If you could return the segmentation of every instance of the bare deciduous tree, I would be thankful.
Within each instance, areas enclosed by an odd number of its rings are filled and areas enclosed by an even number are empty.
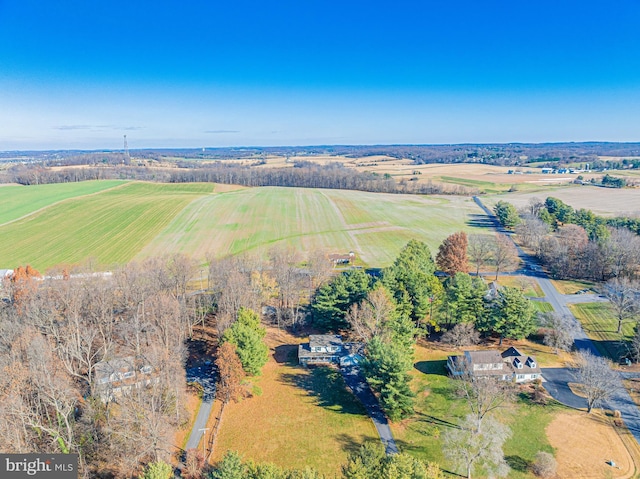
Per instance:
[[[490,417],[486,420],[482,431],[476,429],[476,419],[474,415],[468,415],[464,420],[459,428],[450,428],[444,435],[444,456],[455,465],[456,469],[466,474],[467,479],[471,479],[472,474],[480,467],[492,477],[503,477],[508,474],[509,468],[505,460],[503,450],[504,444],[511,434],[508,428]]]
[[[480,339],[479,331],[477,331],[472,323],[459,323],[444,333],[441,340],[444,344],[449,344],[457,348],[473,345],[478,343]]]
[[[496,234],[495,241],[493,247],[493,253],[492,257],[496,270],[496,281],[498,278],[499,273],[510,266],[517,264],[518,258],[518,252],[512,240],[504,234]]]
[[[488,264],[492,257],[493,253],[494,238],[488,235],[473,234],[468,236],[468,245],[467,252],[469,259],[476,267],[476,275],[478,275],[480,270],[484,265]]]
[[[358,340],[364,343],[368,343],[373,337],[377,336],[385,339],[389,336],[390,332],[386,327],[388,322],[395,313],[395,306],[390,295],[386,289],[380,285],[368,293],[367,297],[362,302],[352,305],[347,313],[346,318]]]
[[[575,360],[577,366],[578,380],[582,383],[587,401],[587,412],[590,413],[593,407],[599,406],[615,392],[620,386],[616,373],[612,372],[609,362],[600,356],[596,356],[587,350],[581,350],[576,356]]]
[[[551,347],[555,350],[555,354],[558,354],[560,350],[565,351],[570,351],[573,344],[573,337],[577,327],[576,323],[571,317],[562,315],[555,312],[549,312],[540,315],[540,325],[546,328],[543,341],[547,345]]]
[[[615,312],[618,323],[617,332],[620,335],[623,322],[637,317],[640,313],[640,282],[623,278],[614,278],[605,283],[602,288],[603,294],[609,301]]]

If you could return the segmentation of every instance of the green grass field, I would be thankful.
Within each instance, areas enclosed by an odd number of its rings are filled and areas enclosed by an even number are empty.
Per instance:
[[[617,333],[618,322],[611,307],[608,303],[583,303],[579,304],[568,305],[572,312],[580,322],[588,336],[593,340],[596,346],[602,353],[615,361],[617,361],[626,354],[625,342],[631,341],[634,335],[634,321],[628,321],[622,323],[622,334]]]
[[[96,193],[123,184],[125,181],[113,180],[104,180],[102,181],[91,181],[72,183],[51,184],[32,186],[20,186],[10,185],[0,187],[0,221],[0,225],[17,219],[58,202],[71,198]]]
[[[490,232],[474,224],[474,216],[482,213],[469,197],[396,195],[339,190],[263,187],[230,191],[223,188],[217,193],[215,184],[163,184],[136,182],[90,182],[63,185],[0,188],[0,194],[12,199],[11,189],[17,188],[9,213],[3,210],[5,220],[12,222],[0,226],[0,266],[9,268],[28,263],[42,271],[59,264],[78,263],[90,258],[103,267],[152,256],[181,252],[203,261],[209,253],[219,256],[248,252],[264,256],[272,246],[293,246],[303,254],[315,250],[330,252],[356,252],[359,264],[374,266],[387,266],[410,239],[426,241],[434,256],[441,241],[451,233],[461,230],[469,232]]]
[[[129,261],[168,224],[170,220],[194,199],[213,191],[214,185],[198,184],[169,185],[145,183],[130,183],[121,187],[90,196],[72,199],[57,203],[23,219],[0,227],[2,246],[0,250],[0,264],[10,267],[28,263],[41,271],[58,264],[77,263],[92,257],[101,265],[122,264]]]
[[[481,213],[471,199],[459,197],[442,197],[378,194],[353,191],[265,187],[249,189],[201,198],[193,202],[166,227],[154,240],[141,251],[139,257],[152,256],[168,251],[181,251],[202,259],[211,252],[218,256],[248,252],[264,255],[269,248],[278,245],[291,246],[304,253],[317,249],[333,252],[346,252],[353,250],[364,264],[375,266],[387,266],[410,239],[417,239],[427,242],[435,256],[439,243],[451,233],[461,230],[480,232],[486,231],[467,224],[471,215]]]

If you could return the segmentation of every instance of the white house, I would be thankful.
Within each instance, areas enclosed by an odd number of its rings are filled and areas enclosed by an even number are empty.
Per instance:
[[[477,377],[496,377],[502,380],[510,380],[516,382],[522,382],[531,381],[541,377],[541,370],[533,356],[524,355],[514,347],[510,347],[501,354],[496,350],[465,351],[463,356],[448,356],[446,367],[453,377],[459,377],[469,372]]]

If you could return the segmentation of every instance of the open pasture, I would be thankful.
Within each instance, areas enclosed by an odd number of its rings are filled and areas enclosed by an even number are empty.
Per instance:
[[[0,225],[20,218],[56,203],[70,198],[83,196],[103,191],[121,185],[125,181],[115,180],[103,180],[99,181],[92,181],[69,183],[37,185],[33,186],[11,185],[0,188]]]
[[[263,255],[273,246],[291,246],[304,253],[315,250],[324,250],[330,252],[347,252],[353,250],[361,261],[371,266],[383,266],[389,264],[408,240],[417,239],[424,241],[430,246],[434,255],[440,242],[454,231],[483,232],[488,231],[472,224],[472,215],[482,214],[470,198],[381,194],[340,190],[263,187],[243,190],[199,198],[189,205],[164,228],[140,253],[138,257],[154,256],[166,252],[182,252],[202,259],[210,253],[216,256],[248,252]]]
[[[592,186],[584,186],[572,185],[548,189],[544,191],[534,192],[517,192],[501,194],[487,198],[487,203],[492,205],[501,200],[511,202],[517,207],[526,206],[531,198],[536,197],[542,200],[549,196],[555,197],[577,209],[583,208],[591,210],[596,214],[604,216],[614,216],[631,214],[640,212],[640,188],[615,189]]]
[[[41,270],[60,264],[78,263],[88,258],[93,258],[102,266],[127,262],[160,231],[165,227],[172,218],[194,199],[213,191],[214,184],[171,184],[129,183],[120,187],[94,195],[70,199],[58,203],[22,219],[0,227],[0,236],[2,243],[0,250],[0,264],[10,267],[28,263]]]

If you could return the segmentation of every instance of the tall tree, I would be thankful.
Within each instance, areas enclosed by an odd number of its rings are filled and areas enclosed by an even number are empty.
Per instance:
[[[491,331],[500,335],[500,345],[503,338],[519,339],[523,339],[535,332],[536,328],[534,313],[534,308],[529,299],[525,297],[521,291],[517,288],[509,287],[502,287],[498,292],[498,296],[494,302],[492,309],[488,316],[486,323],[479,325],[478,329],[486,332]]]
[[[500,272],[509,267],[517,264],[518,258],[518,253],[516,248],[511,239],[505,235],[497,233],[495,239],[492,256],[496,271],[496,281]]]
[[[266,329],[260,323],[260,319],[257,313],[249,309],[244,308],[240,308],[235,322],[224,333],[222,338],[223,342],[228,342],[234,345],[237,349],[236,351],[245,372],[249,375],[254,376],[260,374],[262,368],[267,361],[268,357],[268,348],[263,339],[266,334]]]
[[[430,299],[433,294],[433,282],[435,267],[429,248],[425,243],[412,239],[400,252],[394,263],[383,271],[383,284],[391,291],[400,307],[407,305],[411,319],[418,323],[424,320],[430,309]]]
[[[320,287],[315,296],[311,305],[314,326],[324,330],[337,331],[341,329],[346,329],[349,325],[345,318],[346,313],[351,305],[359,302],[365,298],[370,288],[371,279],[369,275],[361,270],[350,270],[333,278],[333,280]]]
[[[614,278],[603,285],[602,290],[605,297],[609,300],[610,304],[614,311],[618,322],[617,329],[617,333],[621,334],[622,325],[624,321],[630,320],[640,315],[640,282],[623,278]]]
[[[582,383],[584,392],[587,400],[587,412],[590,413],[593,407],[596,407],[608,399],[620,386],[617,374],[612,371],[608,361],[601,357],[593,355],[589,350],[580,350],[576,356],[576,360],[578,375],[578,380]]]
[[[466,474],[467,479],[471,479],[473,473],[481,468],[492,477],[503,477],[508,474],[509,468],[505,460],[503,450],[504,443],[510,435],[509,429],[492,418],[488,418],[482,431],[476,430],[474,416],[467,416],[459,428],[451,428],[444,434],[444,451],[445,457],[455,464],[457,470]]]
[[[560,350],[565,351],[570,351],[574,341],[573,337],[577,327],[573,318],[554,312],[549,312],[541,315],[539,321],[541,326],[546,329],[543,340],[545,344],[551,347],[555,350],[555,354],[558,354]]]
[[[447,279],[445,283],[445,307],[447,318],[447,322],[449,325],[457,323],[481,323],[486,312],[484,301],[484,297],[487,291],[486,285],[482,279],[478,277],[473,278],[465,273],[459,273],[454,276]]]
[[[520,219],[517,210],[513,204],[503,201],[498,201],[494,207],[494,212],[500,223],[506,228],[513,228],[520,223]]]
[[[467,252],[468,242],[466,233],[462,231],[449,235],[441,244],[436,259],[436,263],[441,270],[451,276],[459,272],[468,273],[468,261]]]
[[[468,246],[467,251],[469,259],[476,267],[476,275],[478,275],[483,266],[489,263],[493,254],[493,246],[494,240],[491,236],[482,234],[473,234],[468,236]]]
[[[397,345],[392,342],[384,343],[380,338],[374,337],[367,347],[365,354],[366,358],[362,366],[363,372],[372,389],[379,394],[381,407],[393,421],[405,418],[413,412],[413,399],[415,395],[410,388],[411,377],[408,372],[412,366],[412,360],[411,353],[404,347]]]

